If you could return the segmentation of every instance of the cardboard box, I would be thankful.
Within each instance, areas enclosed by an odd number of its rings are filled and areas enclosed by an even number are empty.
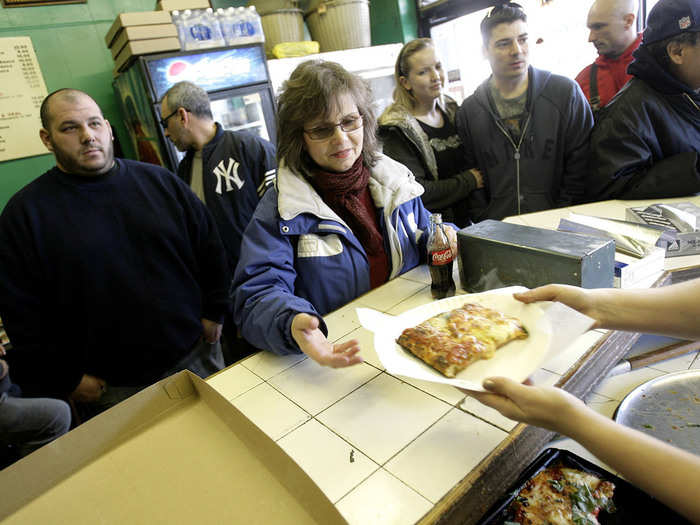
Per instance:
[[[124,46],[115,59],[115,66],[117,71],[123,71],[130,63],[133,58],[137,56],[152,53],[168,51],[180,50],[180,43],[178,37],[170,37],[168,38],[161,38],[144,40],[130,41]]]
[[[700,223],[700,209],[690,201],[670,204],[656,204],[645,207],[632,207],[626,209],[626,219],[631,221],[665,229],[665,234],[656,245],[661,245],[666,251],[666,257],[671,257],[700,254],[700,232],[697,228]]]
[[[570,284],[587,288],[613,287],[615,243],[611,240],[584,235],[518,225],[492,220],[486,220],[458,231],[458,262],[462,288],[470,292],[478,292],[513,285],[521,285],[531,288],[552,283]]]
[[[156,11],[167,11],[193,9],[205,9],[211,7],[209,0],[159,0],[156,5]]]
[[[133,41],[160,38],[178,37],[177,30],[174,24],[169,23],[167,24],[160,24],[141,26],[132,26],[123,28],[119,33],[112,43],[110,50],[114,60],[128,41]]]
[[[115,20],[105,36],[106,45],[110,47],[117,34],[122,28],[130,26],[147,25],[171,23],[172,20],[169,12],[157,11],[149,11],[145,12],[136,12],[122,13],[115,18]]]
[[[5,523],[95,523],[107,524],[148,523],[244,523],[327,524],[346,523],[339,512],[311,480],[282,449],[209,385],[189,372],[183,371],[157,383],[91,420],[4,470],[0,479],[0,519]]]

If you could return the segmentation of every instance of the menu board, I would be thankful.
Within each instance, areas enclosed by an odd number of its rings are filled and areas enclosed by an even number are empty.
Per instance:
[[[42,101],[48,94],[30,37],[9,37],[0,39],[0,162],[13,159],[49,153],[38,136],[41,125],[39,112]]]

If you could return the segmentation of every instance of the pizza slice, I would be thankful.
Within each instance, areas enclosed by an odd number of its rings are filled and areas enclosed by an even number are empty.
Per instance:
[[[405,329],[397,340],[398,344],[415,355],[447,377],[453,378],[468,366],[478,360],[491,358],[497,349],[513,340],[528,338],[528,333],[519,319],[505,315],[493,309],[472,303],[466,303],[461,307],[438,314],[414,327]]]

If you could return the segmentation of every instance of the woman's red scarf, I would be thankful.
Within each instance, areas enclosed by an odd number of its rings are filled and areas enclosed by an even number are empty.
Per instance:
[[[370,170],[364,165],[362,154],[351,168],[341,173],[325,171],[319,168],[315,170],[311,183],[327,205],[345,221],[359,240],[370,259],[370,263],[372,274],[372,287],[385,282],[388,276],[389,267],[388,258],[385,253],[383,239],[379,226],[379,221],[369,188]],[[383,268],[377,273],[376,258],[384,259],[380,264]]]

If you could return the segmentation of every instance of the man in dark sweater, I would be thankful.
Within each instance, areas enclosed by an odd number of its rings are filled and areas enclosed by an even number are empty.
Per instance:
[[[41,139],[56,158],[56,166],[26,186],[11,199],[0,217],[0,312],[15,349],[12,356],[13,378],[27,395],[67,396],[88,408],[87,415],[99,412],[152,383],[185,367],[204,377],[223,367],[219,338],[222,320],[229,309],[228,291],[230,280],[225,253],[212,216],[186,185],[169,172],[157,166],[113,157],[112,130],[95,101],[80,90],[64,89],[48,95],[41,106]]]
[[[187,153],[177,169],[177,176],[184,180],[212,213],[228,255],[229,268],[232,276],[238,261],[242,236],[261,197],[274,182],[276,173],[275,148],[270,142],[249,132],[225,130],[213,118],[209,97],[205,90],[191,82],[183,81],[172,86],[165,94],[161,102],[162,124],[166,135],[179,150]],[[233,318],[229,317],[225,320],[223,333],[224,357],[227,366],[256,350],[239,336]]]

